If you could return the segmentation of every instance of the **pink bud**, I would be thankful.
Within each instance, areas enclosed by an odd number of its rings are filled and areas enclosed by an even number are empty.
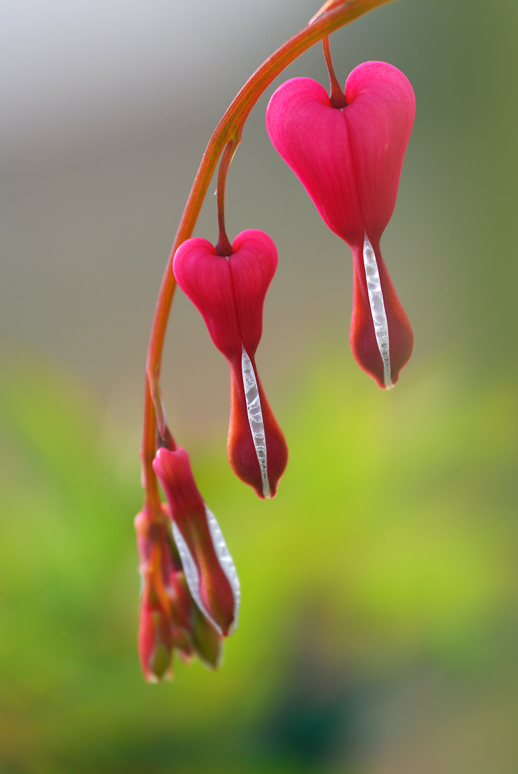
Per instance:
[[[158,600],[147,585],[144,589],[141,603],[138,646],[142,670],[145,678],[149,682],[160,682],[166,677],[171,677],[171,670],[173,643],[170,624],[167,614],[161,606]]]
[[[254,357],[262,334],[262,313],[265,295],[277,266],[277,251],[270,237],[259,230],[248,230],[239,234],[233,242],[231,256],[219,256],[214,246],[206,240],[198,238],[189,239],[180,246],[175,255],[173,266],[175,277],[180,287],[201,312],[214,344],[227,358],[231,371],[231,412],[227,448],[230,464],[237,475],[256,490],[259,497],[273,497],[287,463],[287,449],[284,437],[272,413],[257,374]]]
[[[352,70],[345,85],[346,106],[340,109],[332,107],[329,95],[319,83],[307,78],[296,78],[281,85],[271,98],[266,115],[267,130],[273,145],[299,178],[328,226],[351,246],[353,257],[354,287],[351,344],[354,355],[361,367],[373,376],[382,387],[389,387],[397,381],[399,372],[409,359],[413,344],[413,335],[407,318],[396,295],[381,256],[379,242],[394,210],[403,160],[415,116],[415,97],[408,78],[396,68],[383,62],[367,62]]]
[[[236,627],[240,591],[236,570],[216,519],[206,506],[199,493],[192,475],[188,453],[178,446],[174,452],[160,447],[153,463],[153,467],[167,498],[173,523],[173,536],[179,552],[190,593],[202,611],[221,633],[227,635]]]
[[[168,593],[168,579],[174,571],[174,561],[168,546],[164,524],[154,520],[148,510],[144,509],[135,517],[135,525],[140,563],[139,567],[143,585],[141,597],[139,633],[138,639],[139,653],[142,669],[146,680],[150,682],[159,682],[166,677],[171,678],[172,674],[171,668],[174,644],[171,627],[171,599]]]

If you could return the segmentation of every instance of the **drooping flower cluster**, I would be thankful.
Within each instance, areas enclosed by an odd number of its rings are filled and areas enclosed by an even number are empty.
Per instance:
[[[267,109],[267,129],[275,147],[302,182],[327,225],[352,248],[354,281],[351,345],[356,361],[385,389],[395,384],[412,351],[413,334],[381,257],[380,240],[395,206],[403,158],[414,120],[415,100],[411,85],[398,69],[382,62],[367,62],[350,73],[339,106],[317,82],[302,77],[284,83],[274,94]],[[146,506],[135,520],[143,584],[138,648],[145,678],[155,682],[170,675],[174,649],[186,660],[196,654],[212,668],[220,662],[222,640],[236,628],[240,594],[238,577],[217,521],[205,504],[195,484],[187,452],[176,444],[167,428],[151,465],[167,499],[158,514]],[[277,267],[277,249],[269,236],[258,230],[242,231],[230,246],[224,230],[223,197],[218,190],[219,245],[215,246],[201,237],[185,240],[174,254],[173,269],[176,282],[202,314],[214,344],[230,363],[231,401],[227,453],[233,471],[262,498],[274,497],[288,458],[286,442],[267,401],[256,370],[255,357],[262,333],[262,317],[265,295]],[[230,142],[219,173],[223,184],[233,148]]]
[[[266,115],[267,130],[273,145],[299,178],[328,226],[351,246],[353,257],[354,285],[351,336],[352,351],[359,365],[375,379],[381,387],[389,387],[396,383],[400,371],[409,359],[413,344],[413,335],[406,315],[398,299],[381,255],[380,239],[393,213],[404,155],[414,121],[416,97],[408,80],[397,68],[383,62],[366,62],[351,71],[345,86],[345,107],[334,108],[326,90],[318,83],[308,78],[295,78],[281,85],[271,98]]]
[[[146,508],[135,519],[142,585],[139,637],[139,651],[143,674],[149,682],[157,682],[172,675],[172,657],[175,649],[185,661],[196,655],[211,668],[219,665],[222,641],[236,627],[240,597],[240,588],[236,571],[217,521],[203,501],[194,481],[187,452],[178,446],[174,450],[159,448],[153,465],[166,494],[167,503],[162,506],[159,520]]]

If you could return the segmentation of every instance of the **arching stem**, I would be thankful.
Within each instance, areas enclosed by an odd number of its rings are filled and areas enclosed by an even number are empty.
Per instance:
[[[167,324],[176,285],[172,269],[172,262],[178,246],[191,236],[209,185],[219,158],[225,147],[234,138],[240,138],[243,126],[252,108],[266,89],[279,74],[301,54],[327,35],[371,10],[392,0],[345,0],[324,13],[285,43],[264,62],[244,85],[227,110],[210,139],[193,184],[177,231],[158,296],[150,337],[147,356],[143,439],[141,450],[143,485],[146,491],[144,504],[158,521],[162,518],[158,485],[152,464],[156,452],[157,432],[164,439],[166,423],[159,382],[161,361]]]

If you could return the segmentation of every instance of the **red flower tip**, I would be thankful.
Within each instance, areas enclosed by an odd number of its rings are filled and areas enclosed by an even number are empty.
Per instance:
[[[278,483],[286,468],[288,457],[288,451],[284,436],[271,410],[256,372],[255,361],[243,350],[241,360],[237,366],[231,363],[231,404],[229,430],[227,442],[227,453],[231,467],[239,478],[254,488],[260,498],[272,498],[276,494]]]
[[[360,367],[373,377],[381,388],[389,388],[397,383],[400,371],[408,361],[411,355],[413,346],[413,333],[406,314],[396,294],[379,249],[379,243],[371,244],[366,236],[362,248],[353,247],[353,307],[350,336],[351,349],[356,360]]]
[[[354,266],[354,291],[351,339],[353,354],[361,366],[383,387],[389,387],[397,381],[399,372],[410,356],[413,337],[408,320],[397,298],[379,250],[379,241],[394,209],[403,160],[415,116],[415,96],[408,79],[397,68],[382,62],[366,62],[351,71],[345,86],[346,107],[339,109],[334,108],[326,91],[321,85],[308,78],[296,78],[281,85],[271,98],[266,115],[267,130],[273,145],[299,178],[328,226],[352,247]]]
[[[267,234],[257,230],[247,230],[239,234],[233,242],[231,256],[218,256],[214,246],[206,240],[198,238],[187,240],[177,250],[173,264],[175,277],[180,287],[202,314],[214,344],[227,358],[231,371],[231,411],[227,449],[230,463],[234,471],[241,479],[254,488],[260,497],[273,497],[287,463],[287,449],[285,440],[269,406],[257,374],[254,357],[262,334],[262,314],[265,295],[277,267],[277,251],[273,242]]]
[[[235,567],[216,519],[206,506],[199,493],[192,474],[188,453],[179,446],[174,452],[160,447],[152,465],[166,495],[173,524],[173,535],[181,560],[190,593],[202,611],[220,633],[227,636],[235,629],[240,599],[240,586]]]
[[[145,679],[149,682],[160,682],[166,677],[170,679],[172,675],[171,667],[173,646],[171,629],[167,614],[163,611],[157,603],[152,601],[149,592],[145,591],[141,607],[138,640],[139,655],[142,669]]]

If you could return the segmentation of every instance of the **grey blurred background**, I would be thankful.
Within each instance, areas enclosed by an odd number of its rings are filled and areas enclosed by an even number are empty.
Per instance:
[[[17,341],[64,364],[90,383],[105,400],[136,405],[140,400],[147,338],[158,287],[179,218],[202,153],[216,123],[245,79],[275,47],[304,25],[316,8],[311,0],[246,3],[230,0],[181,3],[176,0],[41,2],[0,2],[1,206],[0,328],[2,339]],[[381,244],[391,275],[415,330],[414,368],[425,355],[460,357],[475,379],[486,379],[493,366],[507,360],[516,322],[516,231],[517,3],[402,0],[376,10],[331,37],[332,49],[341,81],[361,60],[384,59],[403,69],[413,84],[417,98],[417,118],[404,167],[397,210]],[[264,340],[258,355],[263,378],[273,386],[287,377],[298,357],[330,330],[343,330],[345,357],[351,304],[351,277],[349,249],[327,231],[302,188],[270,146],[264,127],[264,112],[272,87],[253,111],[228,181],[228,233],[252,227],[267,230],[278,244],[281,264],[267,299]],[[221,421],[227,410],[227,367],[212,349],[197,313],[178,295],[165,361],[164,391],[171,398],[169,411],[191,428]],[[325,81],[323,58],[317,46],[288,69],[287,76],[303,74]],[[215,204],[209,196],[195,234],[216,239]],[[212,386],[191,406],[193,381],[206,383],[206,368],[211,370]]]

